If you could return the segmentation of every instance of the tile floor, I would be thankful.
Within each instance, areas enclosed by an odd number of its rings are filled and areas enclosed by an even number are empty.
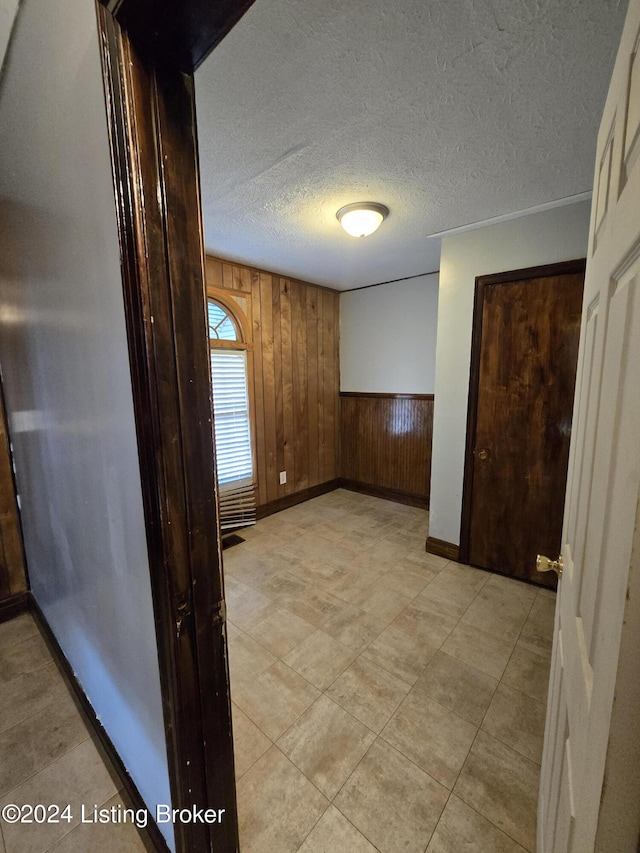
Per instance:
[[[130,824],[92,825],[79,823],[80,803],[108,808],[123,804],[119,787],[93,742],[32,617],[26,614],[0,625],[0,807],[10,803],[70,803],[76,818],[70,823],[17,825],[0,822],[0,853],[115,853],[144,853],[145,849],[136,829]]]
[[[555,601],[552,594],[424,553],[428,513],[347,491],[337,491],[265,519],[243,534],[247,541],[224,552],[242,853],[461,853],[513,853],[535,850],[535,813]],[[0,625],[0,806],[12,801],[122,804],[121,793],[91,739],[30,615]],[[141,853],[145,848],[133,826],[57,825],[18,827],[1,823],[0,853],[103,853]]]
[[[535,850],[535,819],[555,602],[554,594],[424,553],[428,517],[424,511],[340,490],[266,518],[243,534],[247,541],[224,552],[238,795],[242,853],[461,853],[518,853]]]

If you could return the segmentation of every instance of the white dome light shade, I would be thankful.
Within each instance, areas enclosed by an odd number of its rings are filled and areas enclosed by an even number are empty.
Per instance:
[[[346,205],[336,212],[336,216],[345,231],[352,236],[357,237],[368,236],[376,231],[389,213],[388,208],[381,204],[370,202],[362,202]]]

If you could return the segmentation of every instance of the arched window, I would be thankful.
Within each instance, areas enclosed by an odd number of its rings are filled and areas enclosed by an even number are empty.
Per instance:
[[[235,341],[239,340],[238,329],[234,320],[225,308],[213,299],[208,299],[208,306],[209,337],[211,345],[215,345],[215,341]]]
[[[213,393],[214,426],[221,529],[237,528],[255,522],[255,495],[252,450],[247,357],[247,345],[242,332],[242,328],[230,309],[217,300],[208,298],[208,315],[211,369]]]

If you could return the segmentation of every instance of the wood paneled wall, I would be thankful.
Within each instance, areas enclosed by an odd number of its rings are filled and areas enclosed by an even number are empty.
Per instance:
[[[4,407],[0,398],[0,602],[7,601],[26,592],[27,587],[21,538],[8,438],[5,423]]]
[[[434,401],[432,395],[374,394],[343,392],[341,396],[341,448],[342,464],[341,475],[347,485],[353,487],[369,486],[368,491],[399,500],[405,499],[409,502],[428,507],[430,490],[431,452]]]
[[[257,503],[260,507],[333,480],[339,476],[339,292],[206,256],[207,285],[251,294],[254,376],[255,435],[257,462]],[[278,474],[286,470],[287,483],[280,486]]]

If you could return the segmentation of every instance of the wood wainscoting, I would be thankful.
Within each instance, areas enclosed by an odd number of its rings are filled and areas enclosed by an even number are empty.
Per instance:
[[[255,428],[257,483],[257,507],[283,508],[288,503],[284,499],[336,480],[339,474],[339,292],[253,268],[207,256],[205,264],[207,286],[251,294]],[[281,486],[278,474],[286,472],[287,482]]]
[[[0,622],[10,619],[27,608],[27,584],[22,541],[11,455],[7,430],[3,396],[0,388]]]
[[[341,392],[341,485],[391,499],[429,508],[434,399],[433,395],[412,394]]]

